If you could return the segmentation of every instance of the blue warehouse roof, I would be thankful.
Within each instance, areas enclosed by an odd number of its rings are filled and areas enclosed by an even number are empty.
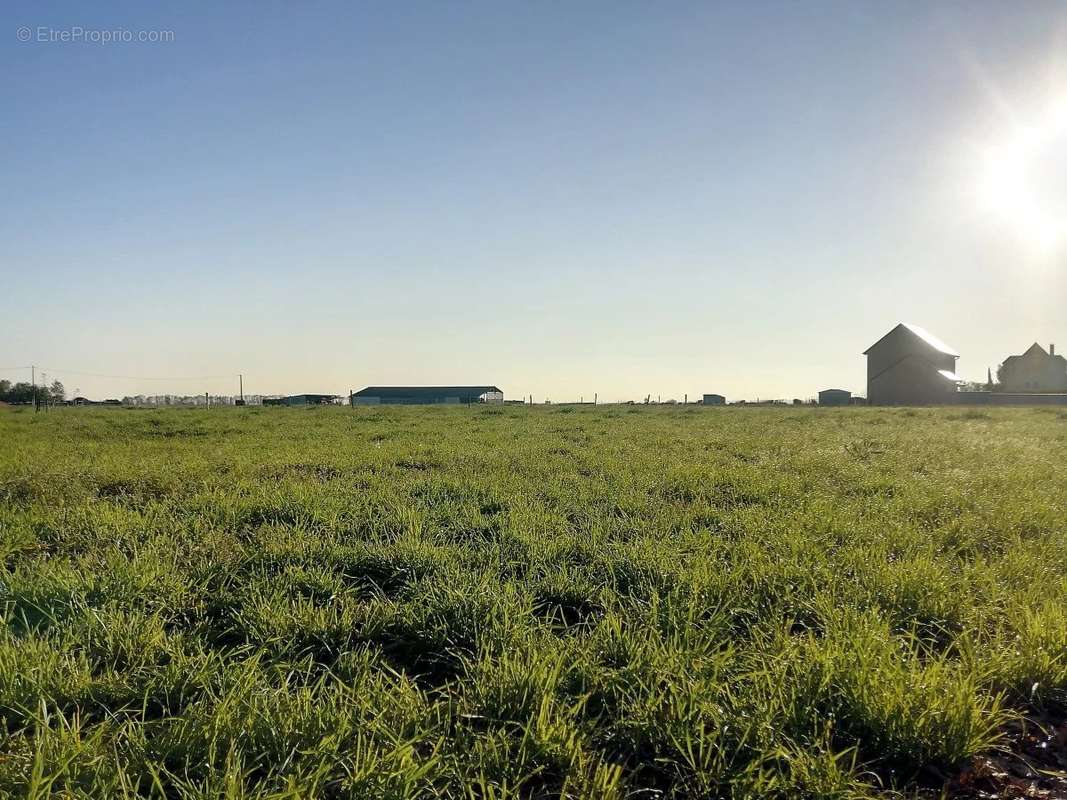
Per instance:
[[[372,397],[386,399],[404,399],[459,398],[463,400],[474,400],[487,393],[503,393],[498,387],[490,385],[476,386],[371,386],[354,393],[353,397]]]

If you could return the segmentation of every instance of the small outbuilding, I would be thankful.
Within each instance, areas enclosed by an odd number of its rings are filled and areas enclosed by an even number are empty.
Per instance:
[[[818,404],[821,406],[840,406],[849,404],[852,396],[850,391],[841,389],[826,389],[818,392]]]
[[[713,394],[703,394],[702,405],[713,405],[718,406],[726,404],[726,399],[723,395],[711,393]]]
[[[412,405],[447,404],[503,403],[504,397],[502,390],[492,385],[480,386],[422,386],[414,387],[392,386],[375,386],[367,387],[350,395],[350,405],[369,405],[392,404]]]

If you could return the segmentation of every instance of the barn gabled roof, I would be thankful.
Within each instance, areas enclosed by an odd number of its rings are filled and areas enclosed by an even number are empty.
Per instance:
[[[902,329],[907,331],[935,350],[940,353],[958,358],[959,354],[941,340],[921,327],[910,323],[900,323],[866,350],[863,354],[867,355],[883,341],[897,331]]]

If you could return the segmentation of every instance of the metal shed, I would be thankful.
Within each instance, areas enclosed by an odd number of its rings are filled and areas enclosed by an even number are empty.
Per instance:
[[[851,392],[847,390],[837,389],[826,389],[818,392],[818,403],[822,406],[848,405],[851,400]]]

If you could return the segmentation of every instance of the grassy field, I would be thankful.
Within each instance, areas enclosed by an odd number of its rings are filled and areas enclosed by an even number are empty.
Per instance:
[[[1067,693],[1067,414],[1053,410],[709,409],[697,407],[475,407],[465,408],[121,410],[0,411],[0,797],[575,797],[874,797],[912,793],[997,745],[1002,726],[1018,713],[1063,715]]]

